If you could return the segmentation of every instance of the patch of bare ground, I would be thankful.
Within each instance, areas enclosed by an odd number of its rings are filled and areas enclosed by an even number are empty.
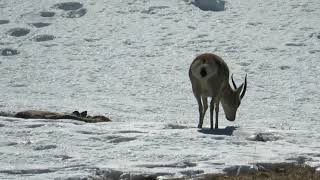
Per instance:
[[[287,163],[280,163],[278,164],[269,164],[266,166],[262,168],[259,167],[256,171],[240,172],[239,173],[235,175],[223,174],[208,174],[201,177],[197,179],[201,180],[303,180],[301,179],[310,180],[320,180],[320,172],[315,170],[315,168],[305,165],[298,165]]]
[[[314,168],[307,165],[296,164],[290,163],[277,163],[273,164],[269,163],[260,163],[255,165],[256,169],[248,166],[236,166],[227,168],[223,171],[226,173],[216,174],[205,174],[201,175],[191,174],[188,175],[189,171],[185,171],[188,173],[182,173],[187,176],[179,177],[171,177],[170,173],[156,174],[130,174],[119,171],[109,170],[98,170],[95,176],[90,176],[89,180],[90,179],[94,180],[117,179],[147,180],[160,180],[158,179],[167,180],[320,180],[320,172]],[[187,167],[193,167],[193,164],[186,164]],[[200,170],[200,174],[202,173]]]

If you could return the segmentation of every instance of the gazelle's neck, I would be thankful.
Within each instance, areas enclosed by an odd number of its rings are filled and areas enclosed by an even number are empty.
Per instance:
[[[233,121],[235,118],[235,112],[237,112],[233,109],[237,109],[236,104],[234,100],[236,91],[232,89],[232,88],[229,83],[227,83],[224,88],[222,92],[221,100],[221,104],[224,111],[227,119]]]
[[[232,93],[233,95],[234,91],[228,82],[223,89],[222,92],[221,100],[224,101],[224,99],[230,97]]]

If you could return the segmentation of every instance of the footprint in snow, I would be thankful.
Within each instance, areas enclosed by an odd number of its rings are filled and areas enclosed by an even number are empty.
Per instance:
[[[42,145],[40,146],[39,146],[35,148],[33,149],[37,151],[43,150],[54,149],[58,147],[55,145]]]
[[[71,18],[79,18],[83,16],[87,13],[87,9],[82,7],[84,5],[78,2],[66,2],[64,3],[60,3],[53,5],[53,9],[54,8],[65,11],[66,12],[62,14],[62,17]]]
[[[311,38],[315,38],[314,37],[318,39],[320,39],[320,33],[312,33],[308,36]],[[0,22],[0,24],[1,24],[1,23]]]
[[[166,124],[164,128],[165,129],[185,129],[190,128],[190,127],[182,125],[177,124],[173,124],[169,123],[171,124]]]
[[[33,124],[31,125],[27,125],[26,128],[36,128],[41,127],[46,125],[44,124]]]
[[[109,141],[109,143],[118,144],[123,142],[127,142],[132,141],[137,139],[137,137],[117,137],[119,138],[115,138]]]
[[[224,11],[225,9],[225,1],[221,0],[194,0],[191,4],[195,5],[195,6],[204,11]]]
[[[31,23],[31,25],[37,28],[40,28],[45,27],[51,25],[51,23],[47,23],[39,22],[37,23]]]
[[[0,25],[5,24],[7,24],[11,21],[7,20],[0,20]]]
[[[83,16],[87,13],[87,9],[82,7],[84,5],[78,2],[66,2],[64,3],[59,3],[54,5],[53,8],[59,9],[64,11],[66,12],[62,14],[62,17],[71,18],[79,18]]]
[[[13,56],[19,54],[18,50],[9,48],[3,48],[5,49],[0,49],[0,55],[5,56]]]
[[[66,2],[64,3],[59,3],[54,5],[53,7],[59,9],[66,11],[77,10],[83,7],[83,6],[81,3],[77,2]]]
[[[51,35],[45,35],[47,34],[43,35],[38,35],[33,38],[34,40],[34,41],[38,42],[49,41],[55,39],[55,36]]]
[[[286,46],[297,47],[306,46],[306,44],[302,43],[287,43],[285,44]]]
[[[80,8],[82,9],[67,12],[67,13],[62,15],[63,17],[70,18],[79,18],[83,16],[87,13],[87,9],[85,8]]]
[[[309,53],[311,54],[320,53],[320,50],[310,50]]]
[[[42,11],[41,13],[40,11],[40,16],[43,17],[53,17],[56,13],[55,12],[47,11]]]
[[[283,66],[278,67],[282,70],[285,70],[290,69],[290,66],[283,65]]]
[[[72,159],[72,157],[67,155],[56,155],[53,157],[63,160]]]
[[[251,63],[245,62],[240,62],[239,65],[245,67],[249,66]]]
[[[141,13],[146,14],[156,14],[156,11],[169,8],[169,6],[152,6],[150,7],[146,10],[141,11]]]
[[[10,36],[19,37],[27,35],[30,31],[30,29],[24,28],[14,28],[12,29],[11,29],[7,32]]]

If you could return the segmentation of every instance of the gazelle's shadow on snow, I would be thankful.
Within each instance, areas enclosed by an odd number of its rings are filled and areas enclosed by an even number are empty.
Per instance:
[[[234,130],[235,130],[239,127],[230,126],[228,126],[223,129],[216,129],[204,128],[197,131],[204,134],[220,135],[224,135],[229,136],[233,135]]]

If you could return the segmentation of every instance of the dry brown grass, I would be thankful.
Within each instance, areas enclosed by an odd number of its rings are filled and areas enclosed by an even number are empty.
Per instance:
[[[275,164],[271,165],[267,168],[260,168],[256,171],[252,172],[246,172],[237,174],[239,175],[217,174],[208,174],[198,179],[203,180],[320,180],[320,172],[318,172],[313,168],[309,166],[305,165],[283,164]]]

